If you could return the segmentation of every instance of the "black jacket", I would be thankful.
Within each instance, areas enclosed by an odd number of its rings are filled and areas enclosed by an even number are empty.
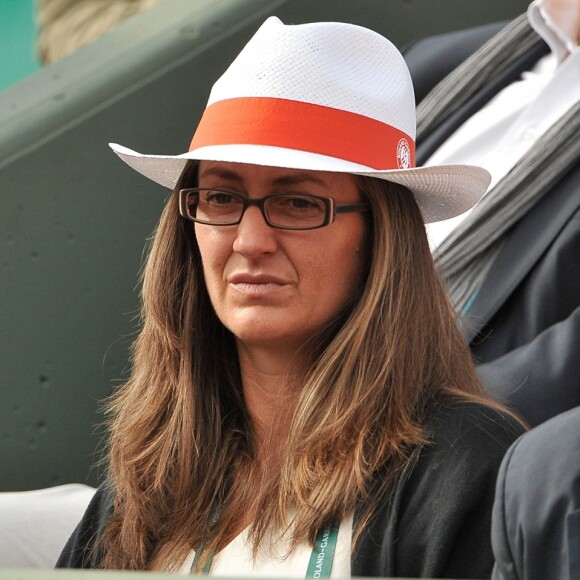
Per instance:
[[[437,410],[430,423],[431,443],[423,448],[417,460],[399,480],[390,499],[373,498],[377,510],[352,555],[352,576],[455,578],[487,578],[491,573],[493,562],[490,539],[491,515],[496,476],[502,458],[508,447],[524,431],[515,421],[484,406],[465,403],[457,403]],[[108,483],[98,490],[85,515],[68,542],[58,562],[57,567],[88,568],[98,567],[99,556],[93,550],[95,541],[101,534],[111,509],[113,494]],[[355,509],[355,522],[362,509]]]

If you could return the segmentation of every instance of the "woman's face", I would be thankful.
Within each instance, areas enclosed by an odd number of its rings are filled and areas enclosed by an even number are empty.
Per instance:
[[[303,231],[275,229],[267,225],[258,206],[249,206],[240,224],[233,226],[213,226],[195,223],[195,232],[202,259],[206,284],[213,307],[222,323],[244,344],[296,349],[320,330],[342,309],[361,283],[365,258],[364,242],[365,230],[363,214],[353,213],[338,215],[333,223],[323,228]],[[334,198],[338,204],[360,202],[360,196],[353,176],[339,173],[297,170],[213,161],[201,161],[199,168],[199,186],[238,192],[250,198],[259,198],[273,193],[297,192]]]

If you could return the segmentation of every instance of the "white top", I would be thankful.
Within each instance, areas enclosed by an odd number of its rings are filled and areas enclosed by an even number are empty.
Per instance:
[[[304,578],[306,573],[312,550],[311,546],[306,543],[301,544],[284,560],[289,547],[289,540],[287,535],[272,541],[272,535],[266,536],[263,549],[261,549],[255,562],[253,561],[249,544],[247,537],[248,531],[246,528],[220,552],[215,555],[210,575],[221,576],[285,578]],[[339,529],[337,544],[330,578],[348,578],[352,575],[350,566],[351,552],[352,528],[353,521],[352,516],[342,522]],[[189,574],[195,555],[193,550],[184,563],[180,571],[184,575]],[[272,551],[268,549],[271,541]]]
[[[480,165],[492,174],[491,188],[508,173],[546,131],[580,99],[580,50],[575,39],[570,36],[566,26],[560,26],[546,13],[543,0],[534,0],[528,10],[528,18],[532,27],[550,45],[551,53],[540,60],[532,70],[522,74],[521,78],[504,89],[462,125],[429,159],[424,165],[459,163]],[[471,210],[452,219],[426,225],[432,249],[440,244],[443,239],[468,216]]]

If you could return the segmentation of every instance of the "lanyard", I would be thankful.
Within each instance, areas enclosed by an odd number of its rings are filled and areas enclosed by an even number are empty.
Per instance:
[[[312,551],[306,573],[305,578],[312,578],[316,580],[320,578],[330,577],[333,564],[339,528],[335,525],[331,525],[318,531]],[[202,570],[202,575],[209,575],[214,557],[214,553],[209,553],[203,565]],[[195,556],[191,567],[191,571],[195,569],[201,556],[202,556],[204,549],[202,544],[199,549],[195,551]]]
[[[317,579],[323,577],[330,577],[332,568],[337,541],[338,533],[338,526],[332,525],[318,531],[308,566],[305,578],[312,578]]]

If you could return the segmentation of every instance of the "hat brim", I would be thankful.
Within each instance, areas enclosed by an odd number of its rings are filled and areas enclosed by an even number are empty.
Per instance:
[[[207,160],[256,164],[267,166],[318,171],[328,171],[348,173],[381,179],[403,185],[413,192],[422,213],[425,223],[429,223],[448,219],[461,214],[470,209],[479,201],[486,191],[491,179],[490,175],[484,168],[468,165],[447,165],[380,171],[339,159],[307,152],[275,147],[258,145],[235,145],[203,147],[178,156],[145,155],[111,142],[110,147],[127,164],[142,175],[167,188],[174,189],[185,166],[189,160]]]

